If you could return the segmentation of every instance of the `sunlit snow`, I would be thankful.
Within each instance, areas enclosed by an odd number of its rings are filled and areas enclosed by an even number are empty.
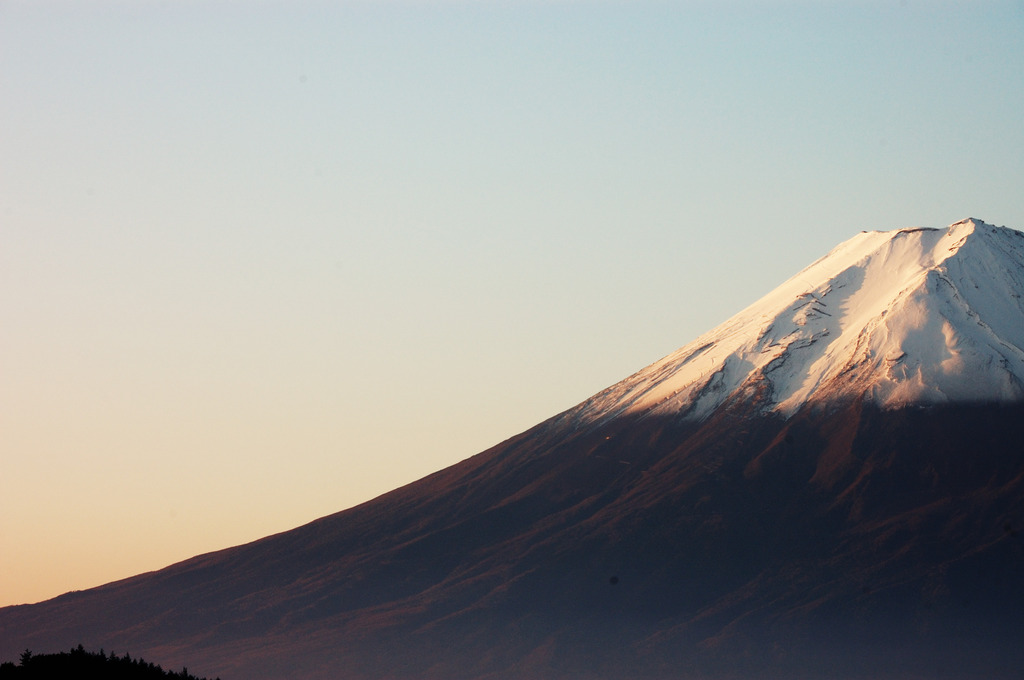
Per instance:
[[[733,398],[788,417],[805,404],[827,404],[861,397],[882,407],[950,402],[1004,401],[1024,399],[1024,234],[969,218],[944,229],[906,229],[888,232],[864,232],[843,243],[743,311],[691,343],[576,407],[568,415],[586,421],[624,414],[680,414],[698,420]]]

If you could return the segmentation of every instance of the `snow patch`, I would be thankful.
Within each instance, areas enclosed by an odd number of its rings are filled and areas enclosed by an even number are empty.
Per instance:
[[[883,407],[950,402],[1007,401],[1024,399],[1024,234],[969,218],[944,229],[911,228],[888,232],[863,232],[840,245],[743,311],[684,347],[579,405],[567,415],[586,421],[628,414],[671,414],[701,419],[728,401],[740,400],[787,417],[808,403],[826,403],[864,397]]]

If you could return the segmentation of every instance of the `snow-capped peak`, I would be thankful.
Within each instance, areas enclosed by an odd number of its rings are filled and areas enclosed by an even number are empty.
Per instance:
[[[699,420],[726,403],[743,402],[787,417],[807,403],[825,404],[862,397],[882,407],[953,402],[1024,400],[1024,234],[969,218],[943,229],[918,228],[864,232],[846,241],[746,309],[684,347],[579,405],[571,415],[588,420],[626,414],[678,414]]]

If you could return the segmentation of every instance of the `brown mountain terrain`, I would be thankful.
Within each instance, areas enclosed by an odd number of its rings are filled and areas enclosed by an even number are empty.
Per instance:
[[[148,574],[37,604],[0,609],[0,654],[10,658],[27,647],[40,652],[79,644],[127,650],[172,668],[184,664],[204,674],[232,678],[348,678],[1021,677],[1024,653],[1024,405],[985,405],[882,410],[854,403],[832,412],[803,411],[787,420],[724,408],[702,424],[653,418],[622,419],[570,432],[560,416],[446,470],[346,511],[250,544],[198,557]]]

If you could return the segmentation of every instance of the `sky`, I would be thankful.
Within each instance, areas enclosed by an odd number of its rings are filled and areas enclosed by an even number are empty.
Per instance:
[[[823,1],[591,2],[587,0],[309,1],[0,0],[0,606],[49,599],[276,533],[347,508],[480,452],[574,405],[706,332],[860,230],[947,225],[969,216],[1024,230],[1024,2]]]

